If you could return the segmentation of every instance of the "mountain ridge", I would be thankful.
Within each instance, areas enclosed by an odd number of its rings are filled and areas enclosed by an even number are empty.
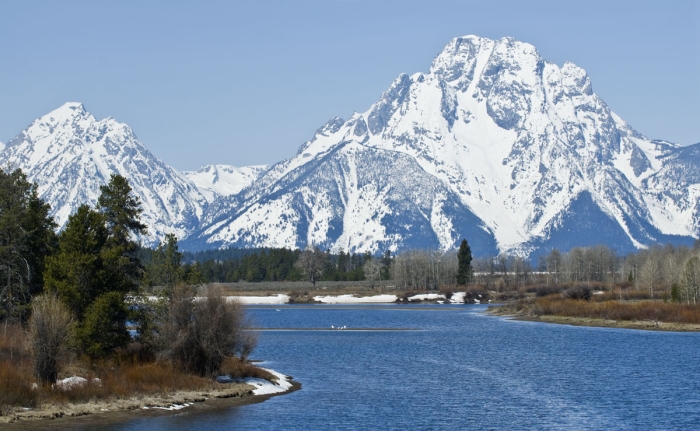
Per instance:
[[[40,182],[40,195],[46,196],[62,222],[78,200],[96,200],[95,186],[80,178],[80,169],[91,174],[92,181],[103,181],[108,172],[125,173],[137,179],[131,186],[147,205],[148,222],[155,224],[153,242],[166,233],[176,233],[189,250],[223,246],[302,248],[313,243],[334,250],[383,252],[414,248],[452,249],[465,236],[477,256],[505,252],[534,256],[555,247],[609,242],[622,253],[660,242],[689,243],[700,234],[700,144],[684,147],[670,142],[646,138],[614,113],[596,93],[585,70],[567,61],[560,67],[543,59],[534,46],[508,37],[497,40],[469,36],[453,38],[431,63],[428,73],[400,74],[373,105],[345,120],[332,116],[292,157],[270,166],[237,167],[213,164],[192,172],[179,173],[149,153],[128,127],[111,118],[97,121],[79,104],[69,103],[39,119],[0,149],[0,162],[25,167],[30,179]],[[60,184],[60,178],[70,185],[70,199],[48,192],[50,184]],[[123,162],[135,158],[140,164]]]
[[[697,236],[696,215],[661,208],[668,207],[642,186],[656,176],[666,156],[680,150],[677,144],[648,140],[613,113],[595,93],[586,71],[568,61],[561,67],[544,60],[533,46],[507,37],[497,41],[469,36],[453,39],[434,60],[428,73],[401,74],[367,111],[353,114],[346,122],[336,117],[320,128],[311,140],[302,145],[296,155],[271,167],[253,186],[228,203],[240,209],[211,207],[217,216],[208,215],[211,225],[196,234],[200,239],[241,217],[242,202],[262,202],[266,195],[279,194],[283,178],[303,166],[314,166],[337,146],[350,142],[409,155],[415,159],[426,174],[434,176],[452,189],[463,205],[485,222],[496,238],[499,250],[530,254],[536,244],[542,244],[582,193],[589,193],[591,201],[605,217],[612,217],[633,247],[642,247],[657,241]],[[276,233],[270,232],[260,236],[269,239],[242,243],[234,234],[229,240],[219,235],[217,244],[269,245]],[[299,247],[317,241],[312,234],[304,238],[287,239],[286,245]],[[450,235],[444,235],[439,247],[444,249],[453,247],[460,234],[456,230]],[[692,203],[694,197],[679,189],[676,196]]]

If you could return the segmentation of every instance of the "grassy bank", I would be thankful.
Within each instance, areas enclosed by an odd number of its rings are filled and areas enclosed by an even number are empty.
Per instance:
[[[525,319],[546,321],[556,323],[568,323],[595,326],[615,326],[649,328],[676,330],[700,330],[700,305],[693,305],[665,302],[661,300],[624,300],[614,299],[614,295],[604,296],[592,299],[579,299],[567,298],[556,295],[521,299],[501,306],[490,309],[491,313],[510,315]]]

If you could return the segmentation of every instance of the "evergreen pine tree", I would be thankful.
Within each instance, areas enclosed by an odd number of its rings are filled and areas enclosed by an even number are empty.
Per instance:
[[[55,245],[54,223],[49,214],[49,206],[38,197],[35,184],[28,182],[23,172],[18,169],[8,173],[0,168],[0,302],[4,308],[0,312],[0,318],[18,318],[23,320],[27,317],[32,296],[40,292],[43,285],[44,258],[51,252]]]
[[[190,265],[188,270],[185,275],[185,280],[188,285],[199,285],[205,282],[204,274],[203,276],[201,265],[197,262],[193,263],[195,264]]]
[[[381,259],[381,278],[387,280],[390,278],[391,272],[391,262],[392,264],[391,251],[386,249]]]
[[[130,339],[125,327],[128,311],[123,296],[128,292],[137,290],[142,273],[142,266],[138,257],[139,246],[132,240],[136,235],[146,233],[146,227],[139,221],[141,210],[139,200],[131,195],[131,189],[126,178],[112,174],[109,184],[102,187],[96,212],[85,205],[81,206],[76,213],[70,216],[66,227],[59,237],[59,252],[47,262],[46,285],[58,292],[61,298],[77,317],[78,323],[77,339],[83,352],[94,358],[104,357],[115,349],[126,346]]]
[[[458,267],[457,278],[456,280],[458,285],[465,285],[471,281],[473,277],[473,270],[471,265],[472,257],[471,251],[468,243],[466,239],[463,239],[460,246],[458,254]]]
[[[81,205],[74,214],[70,216],[65,228],[58,237],[58,252],[47,259],[45,282],[47,288],[56,291],[67,306],[75,315],[78,320],[82,321],[85,311],[96,298],[109,290],[108,279],[102,257],[102,252],[108,238],[103,216],[85,205]]]
[[[79,325],[77,333],[78,342],[83,352],[94,359],[104,358],[112,353],[115,349],[125,347],[131,338],[126,328],[126,323],[128,312],[122,292],[110,291],[96,298],[86,311],[83,320]]]
[[[146,226],[140,220],[141,208],[139,199],[131,194],[132,190],[127,180],[123,176],[113,174],[108,185],[100,187],[101,193],[98,199],[97,210],[104,216],[108,235],[108,241],[101,254],[105,264],[109,269],[108,274],[110,278],[109,282],[113,289],[126,293],[137,288],[142,277],[143,269],[137,254],[139,246],[134,240],[137,235],[142,235],[146,233]]]
[[[152,286],[163,286],[166,297],[170,297],[172,290],[176,283],[183,281],[184,274],[181,266],[182,258],[182,253],[178,250],[177,237],[173,234],[167,234],[165,238],[152,253],[151,261],[146,268],[146,283]]]
[[[112,174],[108,185],[100,187],[101,194],[98,199],[97,209],[100,213],[104,214],[112,245],[119,245],[127,248],[127,251],[132,251],[136,249],[136,244],[133,240],[132,235],[141,234],[145,234],[147,230],[145,224],[141,223],[140,218],[142,211],[141,205],[138,197],[132,195],[132,190],[127,179],[119,175]]]

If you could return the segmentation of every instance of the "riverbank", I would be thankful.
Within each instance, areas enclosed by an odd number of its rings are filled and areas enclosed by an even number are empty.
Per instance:
[[[262,402],[274,396],[283,395],[301,389],[301,384],[293,381],[291,377],[283,375],[272,370],[267,370],[277,377],[277,383],[271,383],[257,379],[243,379],[239,382],[223,383],[212,381],[211,387],[194,390],[183,390],[162,394],[139,395],[126,397],[116,397],[108,399],[81,403],[45,404],[32,409],[20,408],[0,417],[0,423],[3,429],[14,430],[65,429],[83,426],[98,427],[135,419],[172,414],[172,412],[214,410]]]
[[[663,320],[658,317],[669,315],[665,313],[639,313],[639,309],[652,308],[668,308],[674,306],[660,302],[644,302],[613,304],[618,313],[607,313],[611,315],[620,315],[619,310],[627,311],[628,318],[615,318],[596,316],[600,311],[606,307],[606,303],[589,303],[579,301],[576,308],[567,307],[557,311],[538,306],[538,300],[531,300],[530,304],[524,305],[522,301],[489,307],[487,313],[498,316],[508,317],[514,320],[581,326],[615,328],[662,331],[687,332],[700,332],[700,323],[682,322],[683,314],[679,312],[673,321]],[[633,318],[635,312],[653,318]],[[568,309],[569,315],[565,314]]]

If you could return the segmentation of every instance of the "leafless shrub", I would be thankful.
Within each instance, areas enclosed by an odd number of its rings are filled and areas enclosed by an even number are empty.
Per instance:
[[[476,285],[467,288],[465,292],[464,301],[467,304],[482,303],[486,303],[489,301],[490,297],[488,290],[484,286]]]
[[[569,299],[589,300],[591,298],[592,292],[591,288],[589,286],[581,284],[577,284],[562,292],[562,297]]]
[[[553,294],[560,293],[561,291],[561,287],[557,285],[543,285],[545,284],[536,286],[535,292],[537,297],[541,297],[546,296]]]
[[[63,303],[54,295],[43,295],[33,299],[32,310],[32,315],[29,322],[29,344],[34,362],[34,373],[43,383],[54,383],[62,365],[69,356],[74,324],[71,313]]]
[[[228,301],[219,288],[209,288],[203,297],[195,299],[192,290],[185,286],[176,286],[173,291],[169,314],[163,331],[167,347],[164,354],[177,362],[187,371],[202,375],[209,375],[218,371],[225,358],[237,354],[246,358],[256,345],[255,334],[247,330],[249,326],[246,319],[244,306],[236,301]]]
[[[444,286],[440,288],[440,293],[444,295],[447,300],[450,300],[454,294],[454,290],[453,287],[449,286]]]

